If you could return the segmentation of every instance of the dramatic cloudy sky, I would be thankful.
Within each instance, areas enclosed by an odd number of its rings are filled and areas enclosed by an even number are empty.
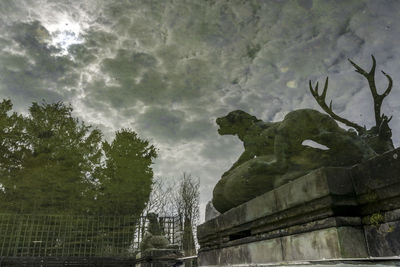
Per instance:
[[[236,0],[119,0],[5,0],[0,2],[0,98],[11,98],[18,112],[26,112],[32,101],[63,101],[73,104],[76,116],[101,129],[110,141],[113,137],[113,131],[123,127],[130,127],[157,146],[160,155],[154,166],[156,175],[170,178],[179,176],[185,171],[201,179],[201,207],[210,199],[213,187],[221,175],[239,157],[243,147],[235,136],[218,136],[215,119],[235,109],[241,109],[268,121],[280,120],[289,111],[300,108],[318,108],[308,90],[308,79],[321,82],[328,74],[330,78],[329,99],[333,99],[334,110],[342,116],[368,127],[373,125],[372,99],[365,80],[354,71],[346,58],[350,58],[365,68],[370,69],[372,53],[377,58],[378,70],[384,70],[394,78],[394,89],[383,105],[383,112],[394,115],[391,122],[396,146],[400,144],[400,44],[400,0],[345,0],[341,1],[325,0],[268,0],[264,1]],[[386,78],[378,72],[377,83],[381,90],[387,87]]]

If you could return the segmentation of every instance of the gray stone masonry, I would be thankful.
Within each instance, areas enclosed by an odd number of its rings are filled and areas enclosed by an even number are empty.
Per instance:
[[[315,170],[308,174],[259,196],[208,221],[198,227],[198,236],[200,247],[199,266],[225,266],[232,265],[253,266],[286,262],[353,259],[357,262],[375,257],[400,257],[400,149],[396,149],[349,168],[326,167]]]

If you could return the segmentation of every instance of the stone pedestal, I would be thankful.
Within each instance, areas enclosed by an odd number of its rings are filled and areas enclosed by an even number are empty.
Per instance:
[[[182,257],[182,253],[178,250],[176,249],[150,249],[152,250],[147,250],[143,252],[138,253],[136,257],[136,267],[164,267],[175,266],[178,262],[178,258]]]
[[[198,227],[198,237],[200,245],[199,266],[226,266],[231,265],[258,266],[294,262],[325,261],[344,261],[361,262],[381,260],[400,256],[400,150],[397,149],[350,168],[321,168],[232,209]]]

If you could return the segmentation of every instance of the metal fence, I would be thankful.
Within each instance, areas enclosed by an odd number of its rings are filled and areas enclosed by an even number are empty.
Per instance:
[[[95,216],[49,215],[19,214],[0,214],[0,256],[5,257],[96,257],[117,256],[121,257],[134,256],[139,249],[140,242],[143,237],[147,227],[147,221],[145,217],[136,218],[129,216]],[[166,236],[174,244],[180,243],[180,227],[177,218],[173,217],[161,217],[160,222]]]

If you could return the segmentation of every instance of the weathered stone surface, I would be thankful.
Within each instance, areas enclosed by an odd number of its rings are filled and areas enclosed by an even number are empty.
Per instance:
[[[199,258],[200,266],[225,266],[238,264],[264,264],[278,262],[299,261],[304,260],[304,261],[324,259],[359,258],[368,256],[366,245],[363,234],[362,229],[351,227],[334,227],[305,233],[276,238],[254,242],[209,251],[199,252]]]
[[[249,202],[246,202],[243,206],[246,211],[246,217],[242,219],[247,222],[275,213],[277,210],[276,199],[276,195],[274,191],[271,191],[264,194],[253,199]]]
[[[313,171],[308,174],[280,187],[275,190],[278,211],[290,208],[309,201],[329,195],[353,195],[353,188],[350,175],[348,170],[344,168],[332,168],[323,168]]]
[[[372,193],[371,200],[379,196],[374,196],[373,193],[378,189],[384,188],[396,184],[400,183],[400,179],[399,175],[400,171],[400,147],[391,151],[385,153],[379,156],[373,158],[362,164],[358,164],[352,168],[352,174],[354,186],[354,189],[357,195],[370,194]],[[387,195],[382,196],[387,198]]]
[[[366,240],[368,244],[369,252],[370,256],[379,257],[400,256],[400,221],[396,221],[394,222],[390,222],[374,225],[368,225],[364,226],[365,232]]]
[[[268,192],[222,214],[198,227],[198,237],[201,244],[217,238],[213,233],[219,233],[217,242],[222,241],[225,236],[228,242],[231,236],[238,232],[250,230],[254,233],[260,233],[288,227],[292,225],[304,223],[335,215],[342,215],[342,209],[336,207],[344,207],[350,210],[356,203],[353,198],[351,178],[349,176],[349,169],[330,167],[316,170],[294,181]]]
[[[366,260],[370,257],[400,257],[400,168],[398,160],[399,148],[381,156],[350,168],[325,167],[311,172],[291,182],[287,183],[224,213],[199,227],[198,236],[201,247],[199,255],[213,255],[214,260],[209,263],[216,266],[228,266],[230,257],[237,265],[240,257],[244,266],[261,266],[278,262],[303,261],[317,261],[323,259],[331,259],[360,258]]]
[[[282,246],[280,237],[275,239],[266,240],[245,244],[207,251],[199,253],[199,266],[220,266],[246,264],[252,264],[274,262],[278,262],[283,260],[282,253]]]
[[[250,263],[261,263],[280,262],[284,260],[283,255],[282,246],[282,242],[281,238],[276,238],[274,239],[266,240],[247,244],[250,256]]]
[[[364,163],[354,166],[351,171],[354,187],[359,205],[359,213],[364,216],[381,212],[393,210],[400,208],[400,157],[400,148],[387,152]]]
[[[361,229],[350,227],[341,227],[337,228],[329,228],[310,232],[301,234],[282,237],[282,241],[284,253],[284,260],[290,261],[301,260],[335,259],[342,258],[358,258],[367,257],[367,251],[365,242],[363,238],[363,234]]]
[[[178,262],[178,258],[183,256],[183,255],[179,250],[175,249],[151,249],[141,252],[136,255],[136,267],[165,267],[174,266]]]
[[[205,221],[208,221],[220,215],[221,213],[216,210],[211,201],[209,201],[206,206],[205,215]]]
[[[251,263],[251,260],[249,252],[248,247],[247,245],[241,245],[237,246],[233,246],[221,249],[219,257],[220,256],[218,265],[237,264]]]
[[[202,251],[202,252],[198,254],[198,260],[199,266],[218,266],[220,262],[220,249],[213,249],[215,250]]]

